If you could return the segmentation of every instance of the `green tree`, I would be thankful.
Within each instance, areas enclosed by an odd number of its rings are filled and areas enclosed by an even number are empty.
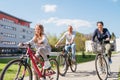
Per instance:
[[[116,38],[115,34],[113,33],[115,32],[112,32],[111,37],[112,40],[115,40]]]

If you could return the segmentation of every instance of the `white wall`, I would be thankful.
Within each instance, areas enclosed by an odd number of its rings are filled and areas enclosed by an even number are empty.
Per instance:
[[[120,38],[117,38],[116,41],[116,51],[119,52],[120,52]]]
[[[87,40],[85,43],[85,46],[86,52],[92,52],[93,51],[92,46],[92,41],[91,40]]]

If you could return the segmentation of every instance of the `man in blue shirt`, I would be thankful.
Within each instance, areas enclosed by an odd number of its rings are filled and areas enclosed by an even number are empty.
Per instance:
[[[102,21],[98,21],[100,22],[97,22],[97,27],[98,27],[94,32],[92,39],[92,40],[94,43],[96,38],[98,42],[100,42],[104,40],[105,40],[105,44],[106,52],[109,56],[109,62],[112,63],[111,56],[111,47],[110,40],[111,36],[107,28],[103,28],[104,24]]]

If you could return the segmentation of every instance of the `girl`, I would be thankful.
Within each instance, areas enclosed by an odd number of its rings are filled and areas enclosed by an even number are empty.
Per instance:
[[[50,52],[51,51],[51,47],[49,46],[47,38],[45,34],[44,35],[44,30],[43,25],[39,24],[38,23],[35,27],[35,31],[34,36],[31,40],[25,43],[26,44],[30,44],[35,46],[36,50],[37,50],[35,55],[36,55],[38,58],[40,54],[43,58],[45,62],[44,61],[44,65],[43,68],[46,69],[50,68],[51,66],[51,65],[48,58],[47,57],[47,56]],[[38,78],[38,77],[35,71],[34,70],[33,68],[33,74],[34,72],[33,76],[33,80],[37,80]]]

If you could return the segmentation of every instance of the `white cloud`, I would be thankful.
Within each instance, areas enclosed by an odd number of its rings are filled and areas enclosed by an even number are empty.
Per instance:
[[[47,13],[50,12],[55,12],[57,8],[57,5],[45,4],[47,5],[42,6],[42,9],[45,10],[43,11]]]
[[[46,24],[47,24],[51,23],[56,25],[57,26],[66,26],[71,25],[77,29],[77,28],[82,27],[91,27],[92,25],[92,23],[86,20],[74,19],[61,19],[54,17],[52,17],[48,19],[41,20],[41,23]]]
[[[118,2],[118,0],[111,0],[114,2]]]

